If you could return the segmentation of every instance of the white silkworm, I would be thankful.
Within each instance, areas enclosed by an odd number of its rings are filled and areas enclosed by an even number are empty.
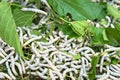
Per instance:
[[[5,57],[5,58],[0,61],[0,64],[2,64],[10,58],[14,53],[15,52],[12,52]]]
[[[46,6],[50,9],[51,9],[50,5],[48,4],[46,0],[41,0],[41,2],[45,3]]]
[[[115,80],[119,80],[117,78],[111,75],[110,76],[109,75],[110,79]]]
[[[46,15],[48,14],[44,11],[38,9],[30,8],[23,8],[20,10],[25,11],[30,11],[38,13],[45,15]]]
[[[31,61],[27,61],[30,63],[33,62],[35,58],[35,54],[33,54],[30,60]]]
[[[116,73],[120,74],[120,71],[118,70],[117,70],[110,65],[110,70]]]
[[[120,78],[120,74],[118,73],[117,73],[110,71],[110,74],[114,76],[119,76]]]
[[[103,77],[98,80],[105,80],[109,77],[110,73],[109,66],[106,66],[107,70],[107,74]]]
[[[71,47],[66,47],[68,48],[60,48],[61,51],[66,51],[71,50]]]
[[[41,56],[34,46],[36,44],[32,43],[31,46],[32,50],[36,55],[36,57],[40,57]]]
[[[7,55],[3,49],[1,48],[0,47],[0,51],[4,56],[8,56]]]
[[[8,46],[5,48],[5,52],[12,51],[16,50],[12,47]]]
[[[119,51],[120,49],[120,47],[115,48],[105,49],[104,53],[105,52],[115,51]]]
[[[54,66],[50,60],[48,60],[45,56],[41,56],[45,59],[43,60],[46,60],[53,70],[60,72],[59,71],[59,70]]]
[[[5,58],[5,57],[0,51],[0,57]]]
[[[65,46],[74,40],[76,38],[71,38],[71,39],[64,42],[63,46]]]
[[[62,31],[58,31],[60,32],[58,33],[61,38],[64,38],[65,36],[65,34],[64,36]]]
[[[105,59],[108,55],[106,54],[107,55],[103,55],[100,61],[100,72],[102,72],[103,68],[103,63]]]
[[[12,71],[15,76],[18,76],[18,74],[15,69],[15,63],[14,58],[15,57],[11,56],[11,62],[10,66]]]
[[[96,78],[99,79],[107,75],[106,74],[106,73],[101,74],[103,75],[96,75]]]
[[[85,63],[84,61],[85,59],[83,56],[81,59],[82,63],[81,67],[83,70],[83,74],[81,75],[86,76],[86,72]]]
[[[47,79],[47,76],[45,76],[38,71],[36,71],[37,75],[44,79]]]
[[[74,71],[76,75],[78,72],[76,69],[72,68],[69,68],[63,71],[63,77],[67,76],[66,75],[66,73],[73,71]]]
[[[16,54],[14,60],[15,61],[17,61],[19,56],[16,52]]]
[[[108,22],[106,26],[107,27],[109,27],[111,22],[111,20],[109,16],[104,17],[108,20]]]
[[[52,52],[50,56],[51,57],[56,54],[59,55],[57,54],[61,54],[70,58],[74,58],[70,55],[67,55],[67,54],[63,52],[55,51],[56,52]]]
[[[56,80],[54,75],[51,69],[49,69],[49,74],[51,78],[51,80]]]
[[[23,32],[21,28],[19,27],[17,27],[19,31],[19,38],[22,45],[23,45]]]
[[[81,65],[77,65],[80,63],[77,61],[72,61],[71,63],[71,67],[75,68],[76,69],[80,69],[81,67]],[[76,65],[75,66],[75,64],[76,64]]]
[[[0,76],[6,77],[7,79],[12,80],[12,79],[8,74],[1,72],[0,71]]]
[[[112,24],[110,24],[111,29],[112,28],[114,28],[116,27]]]
[[[25,66],[25,65],[24,61],[20,58],[20,61],[23,73],[24,75],[26,73]]]
[[[83,47],[79,49],[76,51],[80,52],[84,50],[89,50],[93,53],[91,54],[95,54],[95,53],[91,48],[87,47]]]
[[[32,42],[36,40],[38,40],[42,38],[42,36],[38,36],[38,37],[33,38],[24,43],[23,46],[25,46]]]
[[[112,68],[113,67],[118,71],[120,71],[120,68],[115,65],[112,65],[111,63]]]
[[[47,46],[52,44],[57,41],[60,37],[56,37],[53,41],[49,42],[45,43],[47,42],[40,42],[42,45]]]
[[[64,80],[64,78],[62,74],[58,71],[54,71],[54,73],[55,73],[59,76],[60,80]]]
[[[13,75],[9,66],[8,62],[6,62],[6,65],[8,73],[13,80],[15,80],[16,79],[14,75]]]
[[[22,75],[22,71],[23,73],[21,65],[19,63],[15,62],[15,64],[17,67],[19,71],[20,75]]]
[[[75,79],[72,72],[70,72],[70,76],[72,80],[76,80]]]
[[[48,73],[48,69],[46,67],[42,72],[42,74],[47,74]]]

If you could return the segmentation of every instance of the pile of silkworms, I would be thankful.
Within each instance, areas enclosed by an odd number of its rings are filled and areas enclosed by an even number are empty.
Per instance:
[[[18,76],[30,75],[40,77],[40,79],[47,80],[66,80],[64,79],[73,80],[89,80],[88,75],[88,71],[89,73],[92,66],[91,63],[93,55],[94,56],[98,56],[99,54],[103,54],[100,58],[99,62],[96,66],[97,70],[96,76],[96,80],[120,80],[120,59],[119,55],[120,47],[114,47],[106,44],[101,48],[100,52],[97,52],[88,46],[89,42],[90,41],[87,41],[85,43],[83,47],[83,42],[82,38],[80,39],[73,38],[69,39],[68,35],[64,35],[63,32],[58,30],[52,31],[52,34],[47,37],[46,38],[46,33],[43,33],[39,35],[31,34],[30,30],[34,30],[37,26],[35,25],[31,27],[33,28],[28,28],[25,26],[22,28],[18,27],[17,29],[22,47],[24,48],[24,52],[28,59],[23,59],[16,53],[14,48],[8,45],[1,39],[0,40],[0,65],[4,65],[4,68],[6,68],[6,71],[1,71],[0,74],[0,79],[6,79],[13,80],[17,79]],[[45,16],[48,15],[49,10],[46,12],[38,9],[33,5],[34,8],[22,8],[23,11],[32,11],[40,14],[43,15],[38,25],[40,25],[45,24],[47,20],[49,19]],[[109,16],[106,16],[107,21],[108,21],[106,25],[103,26],[107,27],[109,26],[114,27]],[[111,57],[118,60],[118,64],[114,65],[114,64],[105,65],[105,61],[107,63],[111,63]],[[46,1],[47,0],[40,0],[47,6],[50,10],[50,7]],[[101,26],[99,25],[101,24],[93,22],[93,24],[97,27]],[[28,0],[24,0],[22,5],[26,5]],[[80,55],[80,58],[75,59],[74,56],[78,56],[76,55]],[[43,38],[47,39],[43,42],[42,40]],[[16,0],[11,0],[12,3]],[[49,33],[49,30],[45,32]],[[118,1],[120,0],[115,0],[116,1],[120,2]]]
[[[100,53],[102,54],[102,55],[99,62],[96,67],[97,67],[97,71],[99,71],[96,76],[96,79],[100,80],[104,80],[108,79],[117,80],[120,78],[120,64],[112,65],[114,64],[106,65],[102,64],[105,62],[111,62],[111,61],[110,57],[112,56],[117,59],[120,60],[119,54],[118,56],[117,54],[119,50],[120,52],[120,47],[114,47],[107,45],[106,44],[102,50],[101,48],[101,52],[95,52],[92,48],[86,46],[82,47],[80,47],[82,43],[82,40],[78,39],[78,40],[74,38],[68,39],[68,35],[64,35],[61,31],[53,31],[52,35],[51,35],[47,38],[45,42],[41,41],[41,40],[44,36],[44,34],[39,36],[33,35],[30,32],[29,28],[24,27],[24,29],[22,30],[22,29],[18,27],[18,32],[20,36],[20,40],[22,44],[23,47],[28,48],[30,53],[26,53],[26,54],[31,55],[29,60],[25,59],[26,60],[21,59],[15,51],[14,48],[11,47],[1,40],[0,41],[0,55],[1,59],[0,61],[0,65],[5,65],[7,72],[0,72],[0,78],[7,78],[11,80],[13,79],[15,80],[18,75],[30,74],[31,75],[38,76],[42,79],[51,80],[55,80],[60,79],[58,80],[63,80],[67,77],[72,80],[76,80],[76,79],[80,80],[84,80],[86,79],[88,80],[88,75],[86,74],[90,71],[91,65],[92,56],[96,56]],[[76,55],[79,54],[82,56],[78,59],[73,59],[75,58],[71,55]],[[23,31],[26,31],[26,34],[23,34]]]

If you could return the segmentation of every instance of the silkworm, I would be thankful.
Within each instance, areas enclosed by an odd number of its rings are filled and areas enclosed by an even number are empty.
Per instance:
[[[64,78],[62,74],[58,71],[52,71],[55,73],[59,76],[60,80],[64,80]]]
[[[10,65],[12,66],[10,66],[12,70],[12,71],[16,77],[17,75],[18,77],[18,74],[15,69],[15,63],[14,58],[15,57],[11,56],[11,64]]]
[[[74,71],[76,75],[78,72],[76,69],[72,68],[69,68],[63,71],[63,77],[67,76],[66,75],[66,73],[73,71]]]
[[[17,79],[16,78],[12,73],[8,63],[6,60],[6,65],[8,73],[13,80]]]
[[[108,49],[105,49],[104,53],[105,52],[115,51],[119,51],[120,49],[120,47],[114,48],[116,47]]]
[[[3,49],[1,48],[0,47],[0,51],[4,56],[8,56],[7,55]]]
[[[102,72],[103,68],[103,63],[105,59],[108,55],[106,54],[107,55],[103,55],[100,61],[100,72]]]
[[[111,75],[110,76],[109,75],[110,79],[115,80],[119,80],[117,78]]]
[[[17,67],[21,76],[23,74],[22,71],[23,73],[21,65],[19,63],[15,62],[15,64]]]
[[[38,71],[36,71],[36,74],[42,78],[45,79],[47,79],[47,76],[45,76]]]
[[[49,69],[49,74],[52,80],[56,80],[54,75],[51,69]]]
[[[60,37],[55,38],[53,41],[47,43],[45,42],[40,42],[42,45],[47,46],[52,44],[57,41]]]
[[[25,64],[23,60],[20,58],[20,61],[23,73],[25,74],[26,72],[25,68]]]
[[[38,36],[38,37],[33,38],[29,40],[25,43],[22,45],[25,46],[32,42],[36,40],[38,40],[42,38],[42,36]]]
[[[41,0],[41,2],[43,2],[50,10],[51,8],[49,4],[48,4],[46,0]]]
[[[99,79],[101,80],[105,80],[109,77],[110,73],[109,66],[106,66],[107,70],[107,74],[101,78]]]
[[[118,71],[120,71],[120,68],[115,65],[112,65],[111,63],[112,68],[113,67]]]
[[[76,80],[75,79],[72,72],[70,72],[70,76],[72,80]]]
[[[47,15],[47,13],[45,11],[37,9],[31,8],[23,8],[20,10],[25,11],[30,11],[38,13],[45,15]]]
[[[75,68],[76,69],[80,69],[81,67],[82,66],[77,64],[80,62],[76,61],[72,61],[71,63],[71,67]]]
[[[0,61],[0,64],[2,64],[10,58],[14,53],[15,52],[12,52],[5,57],[5,58]]]
[[[36,50],[34,46],[36,44],[32,43],[31,46],[32,50],[36,55],[36,57],[40,57],[41,56],[37,50]]]
[[[111,22],[111,20],[109,16],[104,17],[108,20],[108,22],[106,26],[107,27],[109,27]]]
[[[1,77],[0,78],[4,78],[5,77],[10,80],[12,80],[12,79],[8,74],[1,72],[0,71],[0,76],[3,76]]]
[[[92,54],[96,54],[95,53],[91,48],[87,47],[83,47],[81,48],[76,51],[80,52],[84,50],[90,50]]]
[[[52,69],[59,72],[59,71],[51,62],[51,61],[46,58],[47,57],[42,56],[48,63],[51,67]]]
[[[23,45],[23,32],[21,28],[19,27],[17,27],[19,31],[19,38],[22,45]]]
[[[0,51],[0,57],[5,58],[5,57]]]

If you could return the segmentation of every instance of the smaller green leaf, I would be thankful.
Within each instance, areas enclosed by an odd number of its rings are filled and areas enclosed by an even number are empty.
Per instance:
[[[71,27],[74,32],[80,36],[85,34],[85,30],[88,28],[90,28],[90,26],[88,22],[86,21],[74,21],[69,23],[72,25]]]
[[[105,42],[104,41],[102,32],[104,31],[104,28],[101,28],[91,27],[89,31],[91,31],[89,32],[93,34],[92,46],[93,45],[99,46],[98,45],[100,46],[104,44]]]
[[[115,64],[114,65],[118,64],[119,60],[113,57],[111,57],[111,64]]]
[[[104,41],[108,41],[107,34],[106,36],[106,31],[104,29],[102,33]]]
[[[105,31],[106,29],[106,33],[109,40],[108,43],[109,44],[113,46],[119,46],[120,44],[120,36],[119,38],[120,32],[115,28],[106,28]]]
[[[17,4],[13,3],[12,5],[11,3],[11,6],[13,17],[15,21],[16,25],[21,27],[25,25],[30,26],[32,25],[32,22],[36,14],[36,13],[28,11],[22,11],[21,8],[23,7]]]
[[[98,63],[101,55],[100,54],[97,56],[92,57],[91,66],[92,66],[90,72],[88,74],[89,80],[95,80],[96,70],[96,66]]]
[[[116,22],[115,21],[114,25],[116,29],[120,32],[120,23]]]
[[[120,51],[117,51],[117,54],[120,58]]]
[[[69,38],[78,37],[78,36],[71,28],[68,24],[59,24],[59,25],[58,29],[64,33],[65,35],[69,35]]]
[[[119,11],[111,5],[108,4],[107,7],[107,13],[112,16],[116,19],[120,18],[120,11]]]

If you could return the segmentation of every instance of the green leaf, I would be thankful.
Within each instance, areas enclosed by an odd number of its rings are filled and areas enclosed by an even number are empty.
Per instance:
[[[114,65],[118,64],[119,60],[113,57],[111,57],[111,64],[115,64]]]
[[[37,13],[35,13],[28,11],[23,11],[18,8],[17,8],[13,10],[13,15],[16,25],[22,27],[20,26],[28,25],[26,26],[31,26],[32,24],[32,22],[36,14]]]
[[[101,16],[103,17],[105,15],[102,13],[106,13],[104,11],[104,7],[103,6],[96,3],[91,2],[91,0],[47,0],[50,5],[51,5],[54,10],[55,11],[61,16],[67,16],[65,15],[69,14],[73,17],[71,18],[75,20],[79,20],[92,19],[90,20],[98,19],[100,15]]]
[[[91,27],[89,31],[90,31],[90,34],[91,32],[93,36],[92,45],[100,46],[104,44],[105,42],[104,41],[102,32],[104,31],[104,28],[101,28]]]
[[[97,56],[92,57],[91,66],[92,66],[90,72],[88,74],[89,80],[95,80],[96,70],[96,66],[98,63],[101,55],[100,54]]]
[[[116,19],[120,18],[120,11],[119,11],[111,5],[108,4],[107,7],[107,13],[112,16]]]
[[[85,30],[88,28],[90,28],[90,26],[88,22],[86,21],[74,21],[69,23],[72,25],[71,27],[74,32],[80,36],[85,34]]]
[[[69,35],[69,38],[78,37],[78,36],[72,29],[71,31],[71,27],[67,24],[59,24],[59,25],[58,29],[64,33],[65,35]]]
[[[108,44],[112,45],[113,46],[119,46],[120,44],[120,39],[119,34],[120,36],[120,31],[119,31],[115,28],[106,28],[105,31],[106,29],[106,33],[109,40]]]
[[[23,58],[24,56],[22,51],[22,47],[21,47],[20,43],[16,29],[16,25],[11,11],[10,5],[6,2],[1,2],[0,5],[0,37],[6,42],[15,48],[18,54]]]
[[[114,25],[116,29],[120,32],[120,23],[116,22],[115,21]]]
[[[102,32],[104,42],[105,41],[109,41],[106,33],[105,28]]]

